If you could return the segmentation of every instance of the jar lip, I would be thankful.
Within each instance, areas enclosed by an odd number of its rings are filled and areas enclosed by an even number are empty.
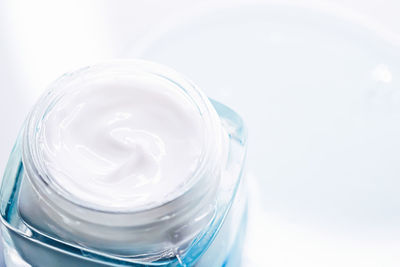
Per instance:
[[[210,185],[209,181],[205,181],[208,177],[207,172],[211,169],[215,169],[221,155],[219,151],[221,147],[223,130],[218,115],[206,95],[202,92],[189,80],[174,70],[159,64],[143,60],[118,60],[106,61],[81,68],[75,71],[66,73],[52,83],[36,103],[28,116],[23,134],[22,159],[27,172],[27,176],[36,191],[54,193],[57,199],[91,211],[113,214],[130,214],[153,210],[167,205],[182,198],[186,195],[195,190],[206,195],[208,189],[206,185]],[[85,201],[65,190],[48,173],[41,159],[38,147],[38,135],[43,119],[56,103],[60,99],[67,93],[63,90],[68,84],[75,82],[83,77],[101,73],[105,74],[114,73],[121,74],[140,73],[165,79],[173,84],[187,96],[198,110],[204,123],[205,129],[204,147],[197,168],[189,179],[160,202],[154,202],[149,205],[125,208],[104,207]]]

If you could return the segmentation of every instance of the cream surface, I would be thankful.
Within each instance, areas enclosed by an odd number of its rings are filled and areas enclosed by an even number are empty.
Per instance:
[[[105,210],[134,210],[163,203],[179,192],[182,186],[189,182],[198,165],[203,151],[205,131],[202,118],[196,107],[175,84],[161,78],[123,75],[111,75],[77,83],[55,105],[44,118],[39,137],[40,151],[44,160],[44,165],[53,181],[67,193],[80,200]]]

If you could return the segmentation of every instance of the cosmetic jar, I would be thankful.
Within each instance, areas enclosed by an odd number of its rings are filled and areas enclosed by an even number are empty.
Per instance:
[[[246,149],[246,132],[241,118],[231,109],[216,101],[207,98],[202,91],[180,74],[162,65],[139,60],[107,62],[83,68],[64,75],[52,83],[30,112],[15,143],[6,168],[1,187],[1,205],[2,237],[6,266],[64,267],[81,266],[240,266],[242,245],[245,233],[247,213],[246,188],[242,178]],[[43,142],[44,132],[48,131],[45,126],[51,115],[58,112],[57,107],[78,93],[76,89],[93,82],[100,84],[104,80],[122,80],[128,85],[132,81],[155,81],[168,87],[191,106],[201,121],[202,139],[201,154],[189,177],[168,192],[166,187],[159,187],[155,198],[140,205],[130,205],[133,201],[118,203],[127,193],[120,197],[118,191],[92,201],[83,197],[84,192],[91,189],[77,182],[81,188],[74,193],[64,185],[63,175],[57,178],[57,172],[52,171],[47,164],[54,154],[44,155],[46,146]],[[159,105],[151,98],[148,102],[136,104],[143,107],[144,112],[151,112],[144,108]],[[120,92],[116,90],[107,97],[102,97],[94,94],[89,97],[102,99],[106,105],[108,99]],[[179,170],[185,162],[173,162],[172,170]],[[167,126],[176,121],[162,121]],[[67,133],[59,132],[54,138]],[[101,118],[98,114],[93,120]],[[108,203],[101,206],[99,202]]]

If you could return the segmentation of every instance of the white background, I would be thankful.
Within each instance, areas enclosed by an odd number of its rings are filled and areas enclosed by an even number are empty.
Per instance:
[[[238,2],[288,3],[288,5],[308,6],[315,9],[330,10],[335,9],[375,28],[382,32],[396,35],[400,33],[400,20],[398,14],[400,2],[393,0],[372,0],[290,1],[204,1],[182,0],[157,1],[153,0],[139,1],[124,0],[116,1],[42,1],[0,0],[0,7],[0,110],[1,134],[0,149],[0,171],[4,170],[5,164],[16,135],[30,106],[50,82],[68,70],[105,59],[124,58],[131,47],[138,41],[155,32],[167,22],[187,19],[185,15],[195,10],[212,9],[213,6],[231,6]]]
[[[0,4],[0,124],[0,170],[3,170],[10,150],[25,116],[31,106],[47,84],[65,72],[80,66],[107,59],[120,58],[141,53],[135,49],[147,50],[144,45],[153,41],[158,32],[168,33],[169,26],[189,21],[192,14],[219,8],[236,6],[238,2],[259,2],[282,5],[307,7],[316,11],[338,13],[357,24],[375,31],[377,36],[399,46],[400,22],[398,14],[400,2],[396,1],[234,1],[43,1],[19,1],[3,0]],[[263,266],[263,257],[269,266],[400,266],[400,259],[397,255],[400,248],[398,240],[391,238],[391,230],[371,231],[374,220],[367,216],[370,221],[363,223],[358,215],[386,214],[378,209],[388,209],[386,216],[399,211],[392,206],[381,207],[368,198],[363,202],[357,202],[364,192],[349,193],[353,187],[336,189],[353,202],[348,204],[334,194],[335,188],[325,191],[333,197],[320,197],[320,206],[334,201],[332,214],[315,204],[314,209],[306,207],[310,202],[304,195],[307,186],[299,182],[291,184],[266,179],[265,192],[274,197],[251,195],[269,200],[265,214],[260,207],[257,220],[252,220],[252,226],[258,230],[249,232],[253,241],[247,249],[248,266]],[[387,65],[378,65],[373,73],[381,83],[396,87],[398,70],[394,67],[389,71]],[[304,180],[317,190],[340,185],[326,180]],[[388,174],[380,184],[371,185],[372,189],[391,186],[391,180]],[[391,202],[381,196],[374,195],[371,199],[381,200],[385,204],[398,203],[398,197]],[[382,233],[386,240],[377,238],[382,244],[369,235],[373,232],[376,236]],[[220,94],[219,101],[231,101],[229,95]],[[168,59],[168,55],[162,54],[162,48],[154,57]],[[293,193],[285,198],[278,195],[289,191]],[[354,210],[358,203],[365,211]],[[386,192],[398,192],[397,188],[389,188]],[[357,185],[357,178],[363,179],[355,174],[353,184]],[[274,194],[270,188],[283,189]],[[346,38],[336,39],[345,45]],[[382,219],[382,226],[391,225]],[[310,189],[310,198],[316,194]],[[330,218],[334,223],[325,223]],[[253,136],[258,137],[253,128]],[[362,48],[364,44],[356,43]],[[334,218],[336,214],[343,217]],[[355,219],[350,223],[349,218]],[[181,60],[182,67],[185,61]],[[187,72],[194,71],[188,68]]]

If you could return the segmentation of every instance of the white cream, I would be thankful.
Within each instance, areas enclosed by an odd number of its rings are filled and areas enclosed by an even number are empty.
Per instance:
[[[21,184],[19,211],[23,220],[31,229],[70,243],[134,260],[149,262],[185,253],[193,242],[210,224],[218,211],[223,178],[233,181],[224,171],[231,161],[229,140],[219,116],[207,97],[194,85],[176,72],[160,65],[143,61],[115,61],[86,67],[64,75],[50,85],[48,90],[38,102],[30,114],[23,132],[22,155],[26,179]]]
[[[159,205],[174,198],[191,179],[198,166],[204,151],[205,127],[199,110],[177,85],[165,79],[152,77],[113,74],[71,84],[68,94],[64,95],[50,110],[43,120],[39,136],[39,146],[44,162],[44,166],[53,182],[67,194],[93,207],[103,210],[140,210]]]

